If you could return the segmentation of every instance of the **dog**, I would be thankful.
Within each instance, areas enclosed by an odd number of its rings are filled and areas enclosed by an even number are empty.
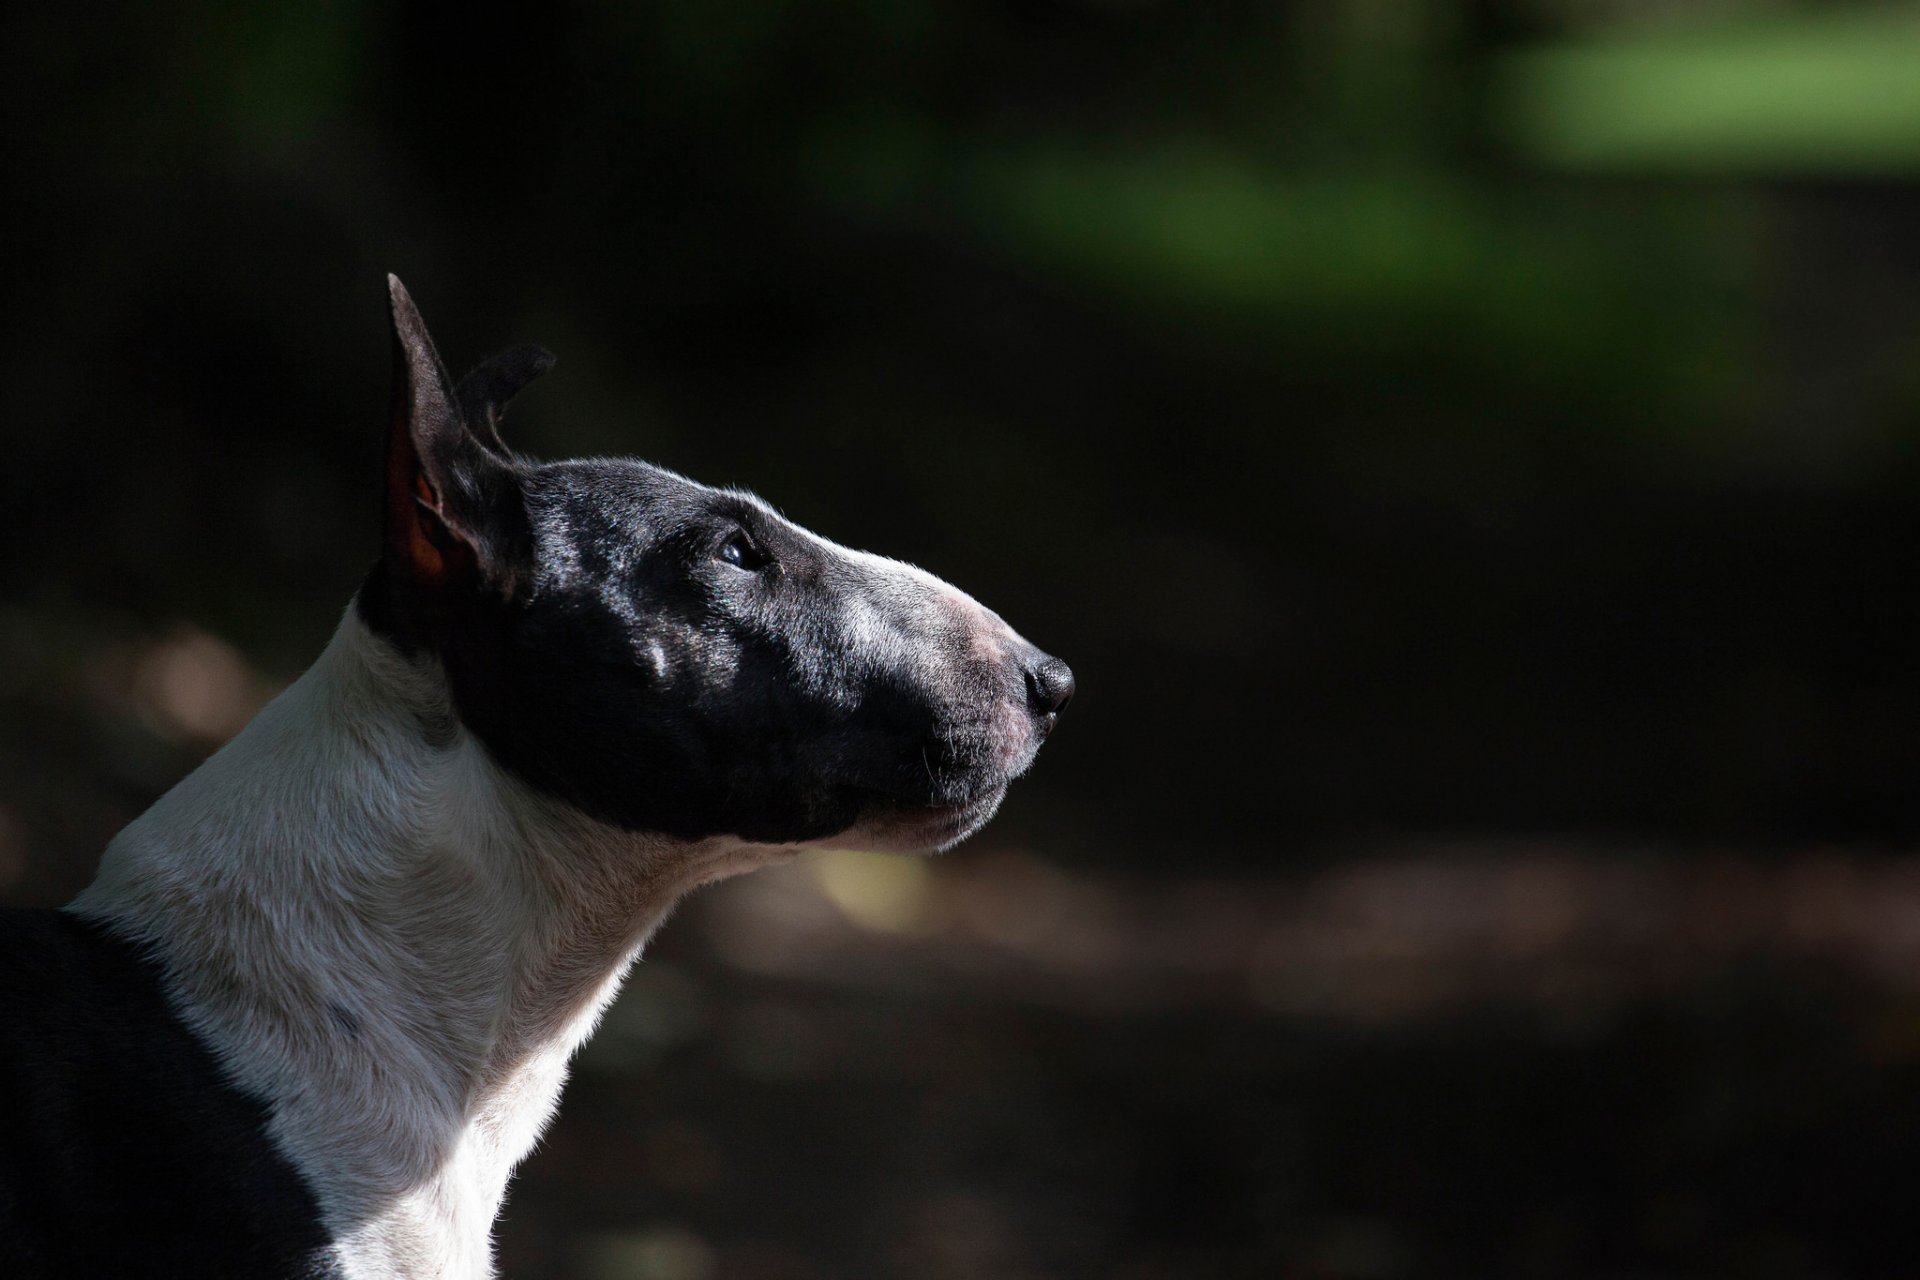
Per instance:
[[[538,462],[508,450],[498,429],[508,399],[553,363],[539,347],[510,348],[453,383],[405,287],[388,277],[395,363],[381,555],[318,661],[240,733],[108,844],[96,880],[62,911],[10,913],[0,931],[0,1273],[10,1277],[485,1277],[492,1273],[490,1233],[511,1175],[555,1110],[568,1062],[675,901],[692,888],[824,845],[920,854],[950,847],[989,820],[1073,696],[1073,674],[967,595],[919,568],[838,546],[785,520],[759,499],[627,459]]]

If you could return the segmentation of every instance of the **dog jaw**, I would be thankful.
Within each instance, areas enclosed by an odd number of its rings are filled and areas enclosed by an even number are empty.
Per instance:
[[[913,805],[885,799],[874,799],[850,827],[832,836],[808,842],[808,847],[906,855],[928,855],[946,851],[976,833],[996,814],[1006,794],[1006,785],[1001,783],[970,802],[953,804]]]

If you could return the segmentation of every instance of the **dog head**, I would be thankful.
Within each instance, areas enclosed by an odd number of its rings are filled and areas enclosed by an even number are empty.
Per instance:
[[[655,466],[624,459],[540,463],[509,452],[497,433],[501,411],[514,392],[553,363],[539,348],[512,348],[453,385],[406,290],[390,277],[396,368],[389,444],[384,555],[359,596],[362,616],[375,631],[412,656],[431,655],[444,666],[459,718],[504,769],[603,823],[688,840],[727,835],[764,843],[824,842],[901,852],[946,848],[990,819],[1010,782],[1027,768],[1074,691],[1072,673],[963,592],[912,566],[844,548],[789,522],[751,494],[710,488]]]

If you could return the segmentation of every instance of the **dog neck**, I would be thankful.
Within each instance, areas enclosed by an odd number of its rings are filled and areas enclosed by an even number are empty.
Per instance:
[[[409,659],[368,631],[352,608],[319,661],[241,733],[111,842],[97,880],[71,908],[151,947],[179,1013],[211,1046],[237,1085],[270,1104],[272,1138],[315,1189],[348,1274],[476,1276],[490,1272],[488,1236],[510,1175],[554,1110],[570,1055],[586,1036],[650,933],[687,889],[778,857],[781,850],[726,840],[685,843],[613,830],[519,784],[461,726],[435,661]]]

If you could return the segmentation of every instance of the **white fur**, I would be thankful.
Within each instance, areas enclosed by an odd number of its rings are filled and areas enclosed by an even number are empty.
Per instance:
[[[793,852],[729,839],[687,843],[617,832],[525,789],[460,728],[436,663],[409,661],[371,635],[351,609],[318,662],[245,730],[113,840],[96,881],[72,906],[156,947],[179,1012],[212,1046],[236,1084],[272,1103],[271,1136],[316,1192],[346,1276],[464,1279],[491,1275],[490,1231],[511,1172],[554,1112],[569,1057],[589,1032],[647,938],[686,890]]]

